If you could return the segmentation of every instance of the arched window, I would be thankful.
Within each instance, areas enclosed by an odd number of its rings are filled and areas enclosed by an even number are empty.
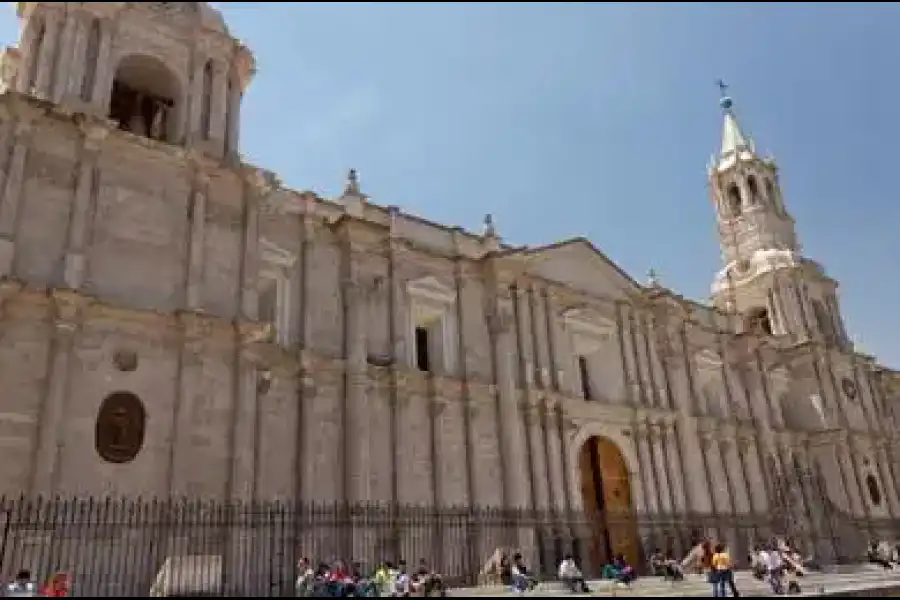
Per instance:
[[[81,99],[86,102],[91,102],[93,89],[95,82],[99,56],[99,52],[101,33],[100,23],[99,19],[93,19],[90,28],[85,54],[85,72],[82,82],[81,95]]]
[[[133,461],[141,451],[144,442],[146,425],[146,412],[143,404],[137,396],[129,392],[116,392],[104,399],[100,406],[95,423],[95,447],[98,454],[105,461],[117,464],[124,464]]]
[[[153,139],[172,143],[177,141],[178,113],[181,107],[175,101],[181,97],[179,82],[173,73],[158,59],[144,55],[131,55],[126,57],[119,63],[114,80],[110,103],[110,118],[118,123],[119,129]]]
[[[206,63],[203,72],[203,86],[201,106],[201,135],[204,140],[209,139],[211,134],[211,115],[213,87],[213,64],[211,60]]]
[[[31,51],[31,56],[30,60],[27,84],[25,89],[27,93],[30,93],[36,84],[39,65],[45,37],[46,29],[45,23],[42,19],[38,19],[37,28],[33,45]]]
[[[759,189],[756,178],[752,175],[747,178],[747,187],[749,196],[749,200],[750,204],[759,204]]]
[[[771,320],[767,309],[762,307],[758,307],[747,312],[745,320],[745,332],[757,335],[773,335],[773,330]]]
[[[882,498],[878,483],[875,477],[871,473],[866,476],[866,484],[871,501],[874,506],[878,506],[881,504]]]
[[[732,184],[727,187],[726,199],[728,208],[732,216],[739,216],[742,211],[742,202],[740,190],[736,184]]]

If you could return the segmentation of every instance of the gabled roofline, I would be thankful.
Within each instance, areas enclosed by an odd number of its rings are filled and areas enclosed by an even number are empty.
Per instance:
[[[525,257],[532,256],[566,247],[580,244],[585,245],[596,255],[615,270],[623,279],[637,290],[641,290],[645,288],[623,269],[600,250],[587,238],[583,236],[579,236],[548,244],[534,247],[512,248],[501,251],[498,255],[505,256],[517,255]]]

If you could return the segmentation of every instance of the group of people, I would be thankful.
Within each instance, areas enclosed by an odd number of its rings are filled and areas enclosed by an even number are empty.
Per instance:
[[[296,595],[300,597],[379,597],[446,596],[446,588],[442,577],[427,566],[426,560],[422,559],[418,567],[411,572],[405,560],[401,560],[396,564],[387,561],[378,566],[372,574],[368,575],[363,574],[361,566],[355,563],[352,569],[347,570],[343,562],[338,561],[331,565],[321,564],[315,569],[309,559],[304,557],[298,563],[298,574],[296,584]]]
[[[896,566],[900,566],[900,544],[890,544],[886,542],[880,542],[872,541],[867,551],[867,559],[869,563],[880,565],[885,569],[892,569]]]
[[[768,581],[774,594],[799,594],[802,590],[798,579],[804,576],[805,570],[800,554],[785,541],[777,541],[770,544],[754,548],[749,557],[753,574],[757,579]]]
[[[64,598],[69,595],[70,579],[68,573],[55,573],[44,585],[40,585],[32,578],[31,573],[28,569],[23,569],[16,574],[16,578],[3,586],[2,597],[7,598]]]
[[[2,596],[7,598],[24,597],[67,597],[70,592],[70,576],[66,573],[55,573],[44,585],[40,585],[33,579],[31,571],[26,569],[19,571],[14,579],[3,586]]]

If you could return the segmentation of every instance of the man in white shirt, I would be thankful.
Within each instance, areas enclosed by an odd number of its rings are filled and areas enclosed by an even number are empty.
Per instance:
[[[767,551],[762,551],[761,553],[767,567],[769,580],[773,593],[777,594],[781,594],[783,590],[783,561],[780,552],[774,548]]]
[[[584,580],[583,576],[574,559],[571,555],[566,555],[559,565],[558,576],[559,580],[574,593],[589,593],[590,591]]]

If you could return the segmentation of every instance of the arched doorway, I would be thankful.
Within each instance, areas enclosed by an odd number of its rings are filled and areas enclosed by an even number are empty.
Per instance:
[[[595,569],[610,562],[615,555],[622,554],[632,565],[637,566],[639,558],[639,540],[633,508],[629,471],[622,453],[616,444],[607,438],[594,436],[588,439],[580,449],[579,464],[583,505],[588,519],[593,527],[589,550],[589,559]]]

